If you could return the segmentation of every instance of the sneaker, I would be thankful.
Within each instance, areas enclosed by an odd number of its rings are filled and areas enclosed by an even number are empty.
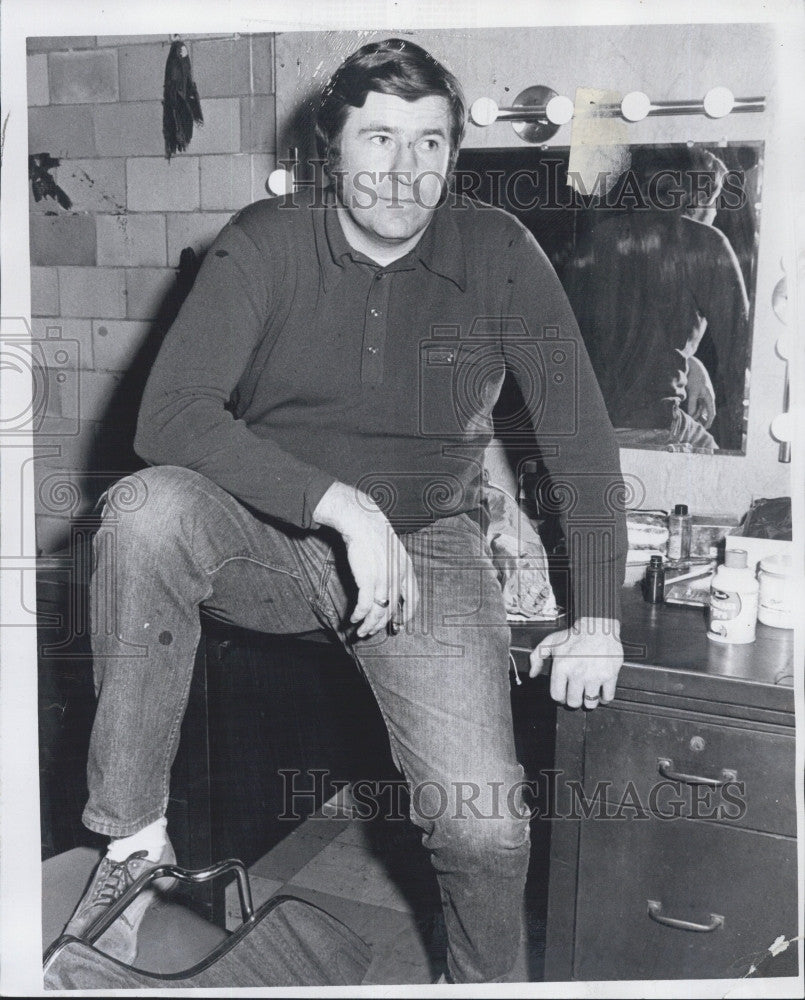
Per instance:
[[[171,842],[167,841],[158,861],[150,861],[145,850],[132,853],[125,861],[117,862],[105,856],[101,861],[84,895],[62,933],[79,937],[111,906],[140,875],[161,864],[175,864],[176,858]],[[177,880],[165,878],[158,881],[138,895],[93,945],[118,961],[131,965],[136,959],[138,930],[146,911],[158,898],[171,890]]]

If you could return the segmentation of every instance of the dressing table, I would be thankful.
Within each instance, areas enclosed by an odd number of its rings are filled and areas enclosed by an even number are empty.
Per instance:
[[[552,815],[545,980],[669,979],[743,976],[780,934],[789,939],[797,934],[794,674],[793,633],[758,624],[756,642],[741,646],[720,644],[707,639],[704,611],[690,607],[646,604],[638,588],[623,592],[622,633],[625,657],[614,702],[591,711],[558,709]],[[527,670],[528,653],[535,643],[533,626],[513,628],[513,653],[520,669]]]

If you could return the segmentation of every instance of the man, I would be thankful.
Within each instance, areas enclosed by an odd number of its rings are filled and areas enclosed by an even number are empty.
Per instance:
[[[116,570],[104,596],[117,607],[114,628],[104,627],[96,598],[94,651],[99,699],[90,752],[86,826],[111,837],[110,851],[67,929],[79,932],[139,871],[174,856],[164,829],[169,777],[200,632],[199,605],[227,621],[270,632],[298,633],[321,627],[338,634],[371,685],[386,722],[393,755],[411,785],[411,818],[421,829],[442,889],[450,976],[455,981],[496,981],[510,976],[520,941],[520,916],[529,849],[528,821],[517,790],[524,773],[514,754],[508,675],[508,631],[502,594],[480,522],[478,492],[495,399],[507,365],[523,387],[546,459],[583,525],[574,548],[576,620],[573,630],[550,637],[534,655],[532,674],[553,650],[552,695],[572,707],[612,700],[622,656],[615,617],[625,549],[623,515],[611,494],[620,485],[617,451],[602,401],[559,282],[529,234],[508,215],[442,199],[464,130],[465,106],[457,81],[431,56],[409,41],[391,40],[366,46],[347,59],[325,89],[316,128],[334,185],[322,202],[313,194],[249,205],[217,238],[154,366],[143,401],[135,447],[153,467],[123,482],[125,504],[109,492]],[[131,961],[143,906],[107,930],[100,946]],[[565,360],[557,381],[546,378],[545,353]],[[557,423],[551,436],[539,429],[542,411]]]
[[[695,149],[663,154],[650,148],[634,155],[632,164],[642,197],[630,211],[597,219],[581,241],[563,273],[563,283],[576,316],[620,444],[711,454],[720,447],[737,448],[741,445],[746,367],[748,362],[748,298],[737,257],[727,237],[713,226],[717,202],[728,173],[724,163],[706,150]],[[704,363],[696,354],[706,330],[719,371],[717,394]],[[719,404],[720,440],[711,432]]]

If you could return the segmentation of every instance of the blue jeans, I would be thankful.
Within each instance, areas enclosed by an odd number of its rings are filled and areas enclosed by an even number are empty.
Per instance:
[[[521,935],[521,909],[529,851],[529,827],[518,785],[525,775],[515,756],[508,675],[509,634],[501,590],[483,532],[468,514],[454,516],[402,537],[417,573],[422,599],[414,622],[395,636],[384,632],[358,641],[347,619],[355,598],[340,536],[325,530],[303,531],[257,516],[202,475],[177,467],[156,467],[123,479],[106,494],[104,518],[96,537],[91,603],[97,708],[88,761],[89,800],[82,818],[91,830],[114,837],[130,835],[165,813],[171,770],[200,637],[200,606],[224,621],[260,631],[290,634],[321,628],[336,632],[370,684],[386,723],[393,757],[411,787],[411,819],[420,827],[439,881],[448,939],[448,969],[456,982],[505,981],[514,966]]]

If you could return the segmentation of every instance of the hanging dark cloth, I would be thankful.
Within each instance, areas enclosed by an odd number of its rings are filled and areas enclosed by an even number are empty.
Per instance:
[[[184,151],[192,140],[194,122],[203,126],[203,118],[198,91],[192,76],[191,66],[186,45],[183,41],[177,40],[172,43],[167,59],[165,71],[163,103],[163,129],[166,156],[169,160],[174,153]]]

